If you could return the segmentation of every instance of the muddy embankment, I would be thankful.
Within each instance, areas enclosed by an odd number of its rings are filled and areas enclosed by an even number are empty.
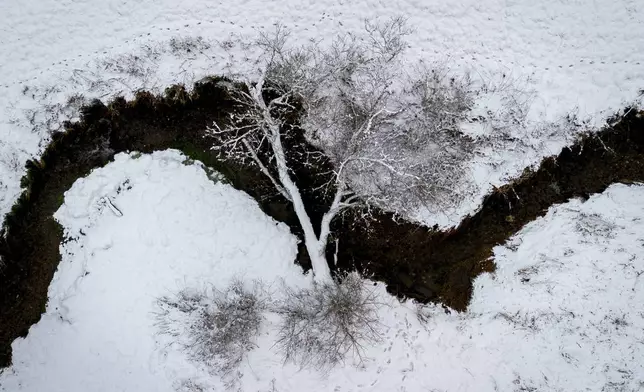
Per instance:
[[[65,124],[66,132],[53,135],[51,143],[39,161],[28,161],[28,173],[23,179],[24,192],[4,221],[4,235],[0,237],[0,255],[5,266],[0,272],[0,369],[11,363],[11,344],[16,337],[24,336],[45,310],[48,286],[60,260],[59,245],[64,240],[62,229],[52,217],[63,201],[64,193],[75,180],[88,174],[92,169],[109,163],[114,154],[125,151],[147,152],[175,148],[224,174],[233,186],[250,194],[268,215],[287,224],[296,235],[301,236],[301,230],[292,209],[257,170],[219,161],[210,148],[213,141],[203,137],[204,127],[215,121],[223,124],[235,107],[225,91],[214,79],[196,84],[192,94],[179,87],[169,88],[161,98],[142,92],[131,102],[119,98],[106,106],[98,101],[83,109],[82,121]],[[544,214],[552,204],[602,191],[613,182],[644,181],[644,115],[632,109],[619,123],[562,151],[558,157],[545,159],[537,171],[496,190],[486,198],[479,212],[463,221],[457,228],[443,232],[410,223],[396,223],[388,213],[379,213],[367,227],[350,215],[334,223],[335,235],[341,238],[339,253],[339,270],[356,269],[369,276],[387,283],[390,293],[423,301],[437,301],[457,310],[465,310],[472,293],[472,279],[482,272],[494,270],[494,263],[489,260],[494,246],[503,242],[527,223]],[[322,182],[330,164],[322,160],[317,168],[293,166],[295,179],[305,189]],[[328,201],[316,192],[304,191],[305,202],[314,220],[319,220]],[[286,144],[291,147],[294,155],[312,151],[297,132],[292,132]],[[300,246],[297,262],[306,269],[310,264],[304,247]]]

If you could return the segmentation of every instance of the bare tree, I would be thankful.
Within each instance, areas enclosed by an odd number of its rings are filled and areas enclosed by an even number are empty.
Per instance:
[[[462,144],[445,145],[439,135],[449,135],[452,140],[461,140],[456,123],[459,113],[450,113],[451,122],[440,117],[436,110],[468,110],[470,104],[463,94],[431,94],[424,79],[412,80],[403,70],[401,56],[406,46],[404,38],[410,32],[402,18],[394,18],[385,23],[365,23],[365,35],[348,34],[337,37],[329,47],[311,46],[287,48],[288,33],[279,28],[274,36],[262,36],[259,42],[264,54],[264,65],[256,82],[226,83],[231,96],[239,105],[239,110],[231,116],[230,124],[224,127],[214,124],[206,131],[217,140],[214,147],[225,158],[256,165],[282,195],[292,203],[304,233],[305,245],[311,259],[315,281],[329,281],[331,276],[325,253],[332,221],[345,210],[359,206],[374,206],[405,214],[420,203],[454,198],[459,185],[454,172],[469,154]],[[332,193],[330,205],[316,231],[302,199],[301,190],[293,179],[284,140],[293,129],[285,122],[286,114],[299,109],[304,111],[301,127],[308,139],[326,153],[335,167],[325,188]],[[298,156],[299,164],[313,164],[314,157]]]
[[[354,201],[407,216],[421,204],[430,203],[437,206],[451,205],[463,196],[459,194],[465,187],[462,165],[473,155],[473,141],[462,134],[459,127],[474,103],[467,78],[456,79],[443,70],[422,68],[410,73],[400,57],[405,47],[402,38],[408,31],[401,19],[394,19],[383,25],[367,25],[369,41],[360,37],[348,36],[338,39],[326,54],[328,63],[340,64],[340,70],[330,73],[309,103],[303,126],[311,140],[324,150],[336,167],[334,183],[350,186]]]

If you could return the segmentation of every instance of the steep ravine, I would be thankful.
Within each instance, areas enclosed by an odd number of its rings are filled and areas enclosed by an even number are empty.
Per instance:
[[[0,255],[5,266],[0,272],[0,369],[11,363],[11,344],[17,337],[24,336],[45,310],[48,286],[60,261],[59,244],[64,241],[62,229],[52,216],[62,203],[65,191],[79,178],[110,162],[114,154],[125,151],[147,152],[175,148],[224,174],[233,186],[250,194],[267,214],[289,225],[294,234],[299,235],[300,229],[292,210],[257,170],[219,161],[209,148],[212,141],[203,137],[204,127],[214,121],[222,121],[234,107],[224,90],[213,79],[196,85],[191,94],[180,87],[169,88],[163,98],[140,92],[131,103],[119,98],[106,106],[98,101],[85,108],[80,122],[66,125],[64,133],[55,134],[40,160],[27,162],[28,172],[23,180],[24,192],[4,222],[4,236],[0,236]],[[443,232],[410,223],[396,223],[388,213],[379,213],[367,229],[348,216],[334,224],[335,235],[340,236],[339,269],[357,269],[369,276],[386,282],[391,293],[424,301],[437,301],[457,310],[465,310],[472,293],[472,279],[483,271],[493,271],[494,265],[490,258],[494,246],[505,241],[527,223],[542,215],[553,204],[602,191],[614,182],[644,181],[644,113],[632,110],[616,124],[592,136],[585,137],[553,158],[545,159],[538,170],[527,174],[487,196],[479,212],[463,221],[457,228]],[[322,161],[317,169],[296,167],[294,171],[298,182],[304,187],[318,183],[329,164]],[[304,194],[313,218],[319,220],[326,201],[310,191]],[[314,148],[297,138],[286,143],[295,146],[294,150]],[[297,261],[307,269],[309,258],[301,246]]]

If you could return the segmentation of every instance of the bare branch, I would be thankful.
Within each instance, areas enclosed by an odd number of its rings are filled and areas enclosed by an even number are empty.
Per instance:
[[[325,252],[333,220],[348,209],[363,206],[359,213],[369,215],[377,207],[408,216],[425,203],[452,203],[460,198],[464,187],[464,164],[471,155],[470,145],[458,128],[472,106],[467,80],[456,80],[445,73],[424,71],[415,79],[402,72],[401,56],[406,46],[404,38],[410,31],[402,18],[394,18],[382,23],[365,23],[365,35],[347,34],[338,36],[326,50],[314,44],[300,47],[289,47],[287,30],[279,25],[273,36],[262,35],[257,43],[264,53],[261,73],[256,82],[228,83],[230,95],[240,109],[231,116],[230,125],[222,129],[215,124],[207,132],[217,140],[215,149],[226,158],[257,165],[281,195],[291,202],[303,231],[305,244],[313,265],[314,279],[331,280]],[[284,120],[295,113],[302,114],[300,126],[307,138],[322,150],[334,168],[328,180],[311,191],[330,192],[330,204],[316,231],[302,200],[301,191],[292,175],[294,167],[318,167],[321,153],[293,152],[287,139],[294,128]]]
[[[270,180],[275,187],[280,193],[284,197],[288,200],[292,202],[291,196],[287,192],[275,179],[270,173],[266,166],[263,164],[250,144],[246,139],[242,139],[243,143],[251,155],[253,159],[260,169]]]

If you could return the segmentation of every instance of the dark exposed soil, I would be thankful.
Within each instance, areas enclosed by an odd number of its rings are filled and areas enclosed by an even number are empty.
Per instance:
[[[457,228],[445,232],[431,231],[410,223],[397,224],[389,214],[381,214],[378,222],[370,227],[355,225],[350,230],[346,223],[338,230],[343,234],[338,258],[345,268],[355,268],[387,283],[390,293],[414,298],[420,301],[438,301],[460,311],[465,310],[472,296],[472,279],[484,271],[493,271],[492,248],[503,243],[526,224],[545,214],[550,206],[577,197],[587,199],[590,194],[601,192],[615,182],[630,183],[644,181],[644,113],[633,110],[615,126],[605,129],[594,136],[586,136],[570,147],[564,148],[558,156],[544,159],[536,172],[527,173],[519,179],[496,190],[485,198],[481,208],[476,214],[463,220]]]
[[[86,175],[94,168],[107,164],[116,153],[124,151],[150,152],[174,147],[224,174],[233,186],[250,194],[267,214],[289,225],[294,234],[301,236],[301,230],[291,207],[271,186],[256,169],[221,162],[209,148],[213,141],[203,137],[204,127],[215,121],[222,122],[235,107],[226,92],[213,79],[196,85],[193,93],[189,94],[181,87],[170,87],[163,98],[141,92],[131,103],[119,98],[107,106],[97,102],[86,108],[80,122],[66,125],[66,132],[54,135],[51,143],[38,162],[28,162],[28,174],[23,180],[25,191],[5,220],[4,235],[0,240],[0,254],[6,266],[0,273],[0,369],[11,362],[11,343],[15,338],[26,335],[30,326],[38,321],[45,309],[48,287],[60,260],[59,245],[63,239],[62,229],[51,217],[62,203],[64,193],[78,178]],[[350,215],[334,223],[335,235],[340,238],[339,269],[354,269],[387,283],[391,293],[424,301],[438,301],[457,310],[465,310],[471,296],[473,276],[495,269],[490,257],[492,247],[503,242],[527,223],[544,213],[549,206],[577,196],[586,197],[591,193],[600,192],[613,182],[644,181],[644,115],[633,110],[614,127],[608,128],[595,137],[586,137],[554,158],[545,159],[539,170],[497,190],[486,198],[480,211],[452,230],[441,232],[410,223],[396,223],[390,214],[380,212],[367,227]],[[316,168],[294,166],[294,173],[298,184],[307,189],[323,181],[329,164],[322,160]],[[319,220],[328,201],[318,193],[306,190],[303,197],[314,220]],[[297,132],[291,132],[287,145],[296,153],[312,149]],[[310,264],[304,246],[300,247],[297,261],[306,269]]]

